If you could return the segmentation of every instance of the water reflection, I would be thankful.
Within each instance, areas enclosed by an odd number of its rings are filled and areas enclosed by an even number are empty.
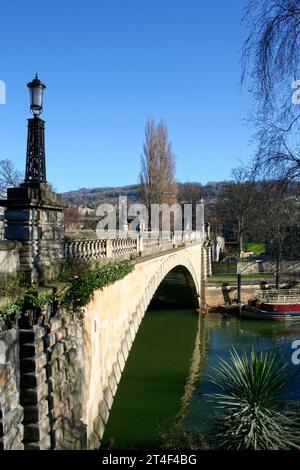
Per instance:
[[[170,310],[158,311],[147,311],[133,345],[119,385],[103,440],[103,445],[118,448],[143,448],[156,447],[158,443],[158,430],[162,428],[180,412],[182,398],[185,394],[185,385],[191,366],[191,361],[195,347],[196,334],[199,323],[199,314],[193,310]],[[191,397],[190,387],[186,387],[186,394]],[[185,401],[191,401],[186,396]]]
[[[158,430],[164,427],[176,417],[190,425],[197,425],[204,434],[212,429],[217,413],[215,405],[206,395],[217,391],[209,381],[208,376],[217,364],[219,358],[229,359],[229,351],[233,347],[238,351],[245,349],[249,352],[253,346],[258,351],[265,351],[276,348],[291,365],[293,374],[284,397],[286,401],[300,401],[300,366],[293,365],[291,359],[293,351],[292,342],[300,337],[300,324],[242,319],[231,316],[224,318],[218,314],[200,315],[192,310],[147,311],[133,345],[119,385],[103,440],[104,447],[121,448],[154,448],[159,446],[158,437]]]
[[[257,351],[266,351],[272,349],[276,349],[290,365],[292,371],[292,375],[287,385],[287,389],[283,398],[285,401],[294,402],[300,400],[300,366],[293,365],[291,359],[293,351],[292,346],[293,341],[300,338],[300,327],[299,323],[265,321],[242,319],[234,317],[224,319],[217,314],[209,314],[205,320],[205,327],[208,331],[207,334],[210,338],[209,346],[206,350],[206,363],[190,403],[189,411],[187,417],[187,424],[199,426],[203,434],[211,430],[215,421],[217,411],[215,405],[206,395],[217,391],[214,385],[209,382],[208,377],[217,365],[219,357],[229,361],[229,350],[233,347],[238,351],[245,349],[249,351],[253,348]]]

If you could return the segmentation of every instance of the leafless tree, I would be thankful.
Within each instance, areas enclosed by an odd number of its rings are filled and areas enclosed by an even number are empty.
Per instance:
[[[80,228],[81,217],[77,206],[68,206],[64,211],[64,221],[65,229],[67,230],[76,228]]]
[[[177,184],[175,180],[175,158],[169,138],[166,124],[162,121],[156,124],[153,118],[149,117],[146,124],[145,131],[145,137],[143,149],[143,153],[141,157],[140,188],[142,202],[143,201],[149,208],[152,203],[171,203],[175,202],[177,193]]]
[[[257,195],[257,201],[259,202],[257,216],[259,219],[260,228],[272,252],[276,259],[276,288],[279,288],[279,277],[281,260],[283,255],[285,242],[288,234],[288,229],[296,223],[298,218],[294,211],[297,210],[297,205],[295,199],[290,197],[290,193],[287,187],[284,187],[280,184],[275,184],[271,181],[265,181],[259,185],[259,191]]]
[[[243,64],[243,79],[248,74],[253,79],[252,90],[266,112],[273,108],[277,108],[278,101],[286,98],[282,92],[282,86],[289,91],[288,95],[291,95],[291,79],[296,80],[300,78],[299,46],[300,20],[300,0],[248,0],[244,13],[243,20],[248,29],[248,35],[244,44],[242,60]]]
[[[253,172],[259,176],[287,181],[299,180],[300,174],[300,152],[298,135],[300,130],[300,53],[300,0],[249,0],[243,19],[249,32],[243,48],[242,60],[243,64],[243,80],[250,78],[250,89],[256,101],[256,105],[253,120],[257,130],[254,137],[258,144],[258,149],[253,164]]]
[[[251,225],[255,223],[254,212],[255,214],[255,183],[250,179],[246,168],[242,166],[239,166],[232,171],[232,181],[228,182],[220,193],[215,207],[216,213],[224,225],[231,223],[235,228],[238,245],[238,255],[241,256],[243,249],[243,237],[245,232]]]
[[[202,198],[203,194],[203,189],[201,183],[196,183],[188,182],[184,183],[178,184],[178,202],[198,203],[201,198]]]
[[[0,198],[6,198],[7,192],[7,188],[11,187],[15,187],[19,185],[22,181],[23,177],[22,173],[16,169],[12,161],[8,159],[3,159],[5,160],[0,160]]]

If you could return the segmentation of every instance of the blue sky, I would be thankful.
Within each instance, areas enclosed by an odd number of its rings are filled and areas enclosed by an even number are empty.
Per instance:
[[[239,22],[242,12],[243,0],[216,0],[212,2],[201,0],[45,0],[41,2],[30,0],[2,0],[1,5],[1,48],[0,79],[7,83],[7,104],[0,106],[0,158],[11,158],[21,170],[25,165],[26,141],[26,119],[30,117],[27,84],[37,72],[46,85],[43,117],[46,121],[46,149],[48,178],[59,192],[84,187],[114,186],[136,183],[138,179],[145,121],[149,115],[166,121],[177,159],[177,180],[182,181],[215,181],[228,178],[238,159],[247,160],[250,155],[249,139],[251,133],[243,121],[250,109],[251,101],[247,91],[240,89],[240,49],[245,33]]]

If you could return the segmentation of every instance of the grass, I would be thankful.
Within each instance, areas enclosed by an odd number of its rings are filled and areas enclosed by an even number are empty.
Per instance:
[[[223,273],[221,274],[215,274],[211,276],[207,279],[207,283],[211,285],[220,286],[225,282],[232,286],[237,286],[237,273]],[[267,281],[271,283],[275,282],[275,273],[255,273],[253,274],[242,275],[242,284],[245,284],[245,281],[257,280],[258,281]]]
[[[265,253],[265,244],[263,243],[247,243],[245,249],[248,252],[254,252],[252,253],[256,256],[259,256],[264,253]]]
[[[274,278],[275,274],[273,273],[265,273],[261,272],[263,273],[257,273],[242,275],[242,278],[248,279],[255,278]],[[229,278],[236,278],[238,274],[234,273],[222,273],[218,274],[214,274],[208,278],[210,279]]]

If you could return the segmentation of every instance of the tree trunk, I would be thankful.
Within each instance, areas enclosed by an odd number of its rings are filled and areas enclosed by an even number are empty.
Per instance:
[[[243,247],[243,235],[242,231],[239,230],[238,239],[239,251],[238,255],[240,259],[242,257]]]
[[[276,289],[279,289],[280,285],[280,268],[281,254],[281,250],[279,246],[278,248],[276,258],[276,274],[275,272],[276,280],[275,285]]]

